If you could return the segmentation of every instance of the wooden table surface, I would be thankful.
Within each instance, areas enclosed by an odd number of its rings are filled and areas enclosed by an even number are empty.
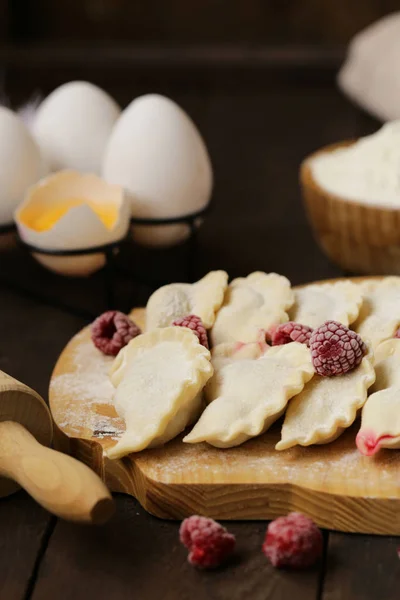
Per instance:
[[[152,90],[170,95],[185,108],[198,124],[208,144],[215,171],[215,206],[199,234],[198,277],[211,269],[225,268],[233,278],[258,269],[286,274],[294,284],[342,275],[322,254],[313,241],[303,213],[298,186],[298,165],[305,155],[324,144],[371,132],[377,125],[353,107],[336,91],[331,70],[321,73],[318,68],[298,74],[284,70],[280,74],[269,68],[186,72],[182,70],[114,73],[112,69],[70,73],[67,67],[48,71],[40,64],[28,71],[14,65],[5,79],[12,99],[18,102],[39,85],[46,91],[68,78],[86,77],[105,86],[125,105],[133,96]],[[85,599],[194,600],[285,599],[359,600],[393,600],[399,597],[400,563],[396,551],[400,539],[326,532],[324,558],[318,566],[306,572],[284,572],[271,568],[260,551],[266,527],[266,522],[230,522],[229,529],[238,536],[238,552],[233,564],[214,572],[198,572],[186,563],[186,553],[177,540],[179,523],[160,521],[146,514],[132,497],[116,496],[117,515],[104,527],[89,528],[58,521],[36,505],[23,491],[0,501],[0,598],[6,600]],[[0,368],[46,395],[50,374],[58,355],[71,336],[104,309],[102,274],[83,281],[64,279],[46,272],[20,249],[0,253]],[[182,276],[185,249],[159,253],[127,248],[120,259],[126,266],[146,276],[177,280]],[[145,302],[152,289],[134,281],[133,277],[119,276],[116,282],[117,304],[122,311]]]

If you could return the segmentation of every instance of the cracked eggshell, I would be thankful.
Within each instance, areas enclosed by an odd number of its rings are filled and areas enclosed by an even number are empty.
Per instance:
[[[40,151],[25,125],[17,115],[6,107],[0,107],[0,221],[0,225],[13,223],[13,215],[16,208],[23,200],[26,190],[40,178],[42,166]]]
[[[168,98],[155,94],[150,94],[135,99],[122,113],[114,128],[105,152],[102,174],[106,180],[124,186],[132,201],[132,216],[143,218],[168,218],[182,216],[201,210],[209,203],[213,181],[211,162],[204,142],[198,130],[190,118],[178,105]],[[167,246],[181,242],[188,237],[190,230],[186,224],[164,226],[134,226],[133,233],[135,240],[145,245],[154,246]]]
[[[45,178],[29,189],[24,201],[15,213],[15,219],[20,237],[25,242],[39,249],[50,250],[69,250],[84,249],[120,241],[127,235],[130,223],[130,204],[121,186],[109,184],[94,174],[83,174],[70,170],[64,170]],[[105,253],[71,256],[53,256],[33,252],[34,257],[44,266],[57,273],[72,276],[88,276],[105,265]],[[38,227],[39,219],[41,224],[46,217],[46,211],[49,216],[44,227]],[[70,201],[72,207],[66,208]],[[77,200],[82,204],[72,203]]]
[[[107,93],[100,88],[90,83],[82,81],[75,81],[64,84],[52,92],[39,106],[35,114],[32,129],[35,138],[41,150],[44,162],[49,165],[50,171],[56,171],[60,169],[73,169],[100,174],[104,151],[113,127],[121,112],[120,107]]]

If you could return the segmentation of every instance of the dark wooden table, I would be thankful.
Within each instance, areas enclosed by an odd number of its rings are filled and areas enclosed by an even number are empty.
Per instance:
[[[216,268],[226,269],[233,278],[256,269],[284,273],[294,284],[342,274],[328,262],[313,241],[301,205],[298,184],[298,164],[311,151],[324,144],[372,131],[377,125],[353,107],[335,90],[333,70],[316,67],[300,70],[264,68],[185,69],[115,70],[97,65],[92,69],[47,68],[39,62],[30,69],[14,64],[7,73],[6,82],[13,100],[18,102],[38,86],[46,91],[68,78],[86,77],[105,86],[125,105],[133,96],[152,90],[170,95],[186,109],[198,124],[208,144],[215,170],[215,206],[199,234],[198,276]],[[178,542],[178,523],[160,521],[146,514],[133,497],[116,496],[117,513],[110,523],[100,528],[89,528],[58,521],[35,504],[23,491],[0,502],[0,600],[135,599],[142,600],[285,599],[362,600],[394,600],[400,597],[400,563],[396,551],[399,539],[327,532],[323,562],[309,572],[282,572],[269,567],[260,550],[266,526],[264,522],[236,522],[228,525],[238,538],[238,553],[232,565],[214,572],[199,572],[187,565],[185,552]],[[59,353],[72,335],[104,309],[102,274],[83,281],[64,279],[46,272],[20,249],[0,253],[0,368],[46,395],[50,374]],[[127,249],[120,260],[128,267],[153,276],[177,281],[182,275],[185,252],[183,248],[161,253]],[[123,310],[144,303],[152,289],[125,276],[116,278],[117,306]]]

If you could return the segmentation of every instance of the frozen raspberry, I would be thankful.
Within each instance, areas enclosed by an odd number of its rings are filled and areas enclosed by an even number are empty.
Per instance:
[[[270,330],[271,341],[272,345],[281,345],[293,342],[297,342],[305,344],[309,347],[309,341],[313,330],[311,327],[290,321],[279,325]]]
[[[93,343],[103,354],[116,356],[121,349],[129,343],[129,341],[141,333],[140,328],[126,315],[121,312],[110,310],[99,316],[92,324],[91,335]]]
[[[335,321],[326,321],[323,325],[313,331],[310,340],[310,346],[313,364],[316,372],[322,376],[329,376],[342,375],[358,366],[367,350],[366,345],[358,334],[340,323]]]
[[[201,344],[209,350],[209,346],[207,332],[199,316],[193,315],[188,315],[184,317],[177,319],[173,322],[173,326],[179,326],[188,328],[192,330],[197,336]]]
[[[278,567],[306,568],[314,564],[322,553],[323,545],[323,540],[322,533],[312,520],[301,513],[293,512],[287,516],[278,518],[268,525],[265,540],[262,547],[263,552],[273,566]]]
[[[180,529],[180,540],[189,550],[188,560],[191,565],[203,568],[213,568],[218,566],[224,562],[233,551],[235,544],[235,537],[217,522],[212,519],[200,516],[193,515],[182,522]]]

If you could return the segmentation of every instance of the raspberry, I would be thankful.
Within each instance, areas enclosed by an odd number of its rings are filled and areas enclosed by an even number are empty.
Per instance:
[[[396,338],[400,338],[400,328],[398,329],[397,330],[394,336]]]
[[[313,331],[310,340],[310,346],[313,364],[316,372],[322,376],[332,376],[344,374],[358,366],[367,350],[366,345],[358,334],[340,323],[335,321],[326,321],[323,325]]]
[[[309,347],[309,341],[313,330],[311,327],[290,321],[279,325],[271,329],[270,333],[272,345],[281,345],[293,342],[297,342],[305,344]]]
[[[285,517],[280,517],[268,524],[265,540],[262,547],[263,552],[273,566],[278,567],[306,568],[314,564],[322,553],[323,547],[323,540],[322,533],[312,520],[301,513],[293,512]]]
[[[177,326],[185,327],[191,329],[197,336],[200,343],[209,350],[209,346],[207,332],[199,316],[193,315],[188,315],[174,321],[172,325]]]
[[[218,566],[224,562],[233,551],[236,542],[234,535],[230,534],[225,528],[215,521],[209,518],[193,515],[182,522],[180,529],[180,540],[189,550],[188,560],[191,565],[203,568],[213,568]]]
[[[121,349],[129,343],[129,341],[141,333],[140,328],[126,315],[121,312],[111,310],[102,314],[93,322],[91,332],[91,337],[94,344],[103,354],[116,356]]]

